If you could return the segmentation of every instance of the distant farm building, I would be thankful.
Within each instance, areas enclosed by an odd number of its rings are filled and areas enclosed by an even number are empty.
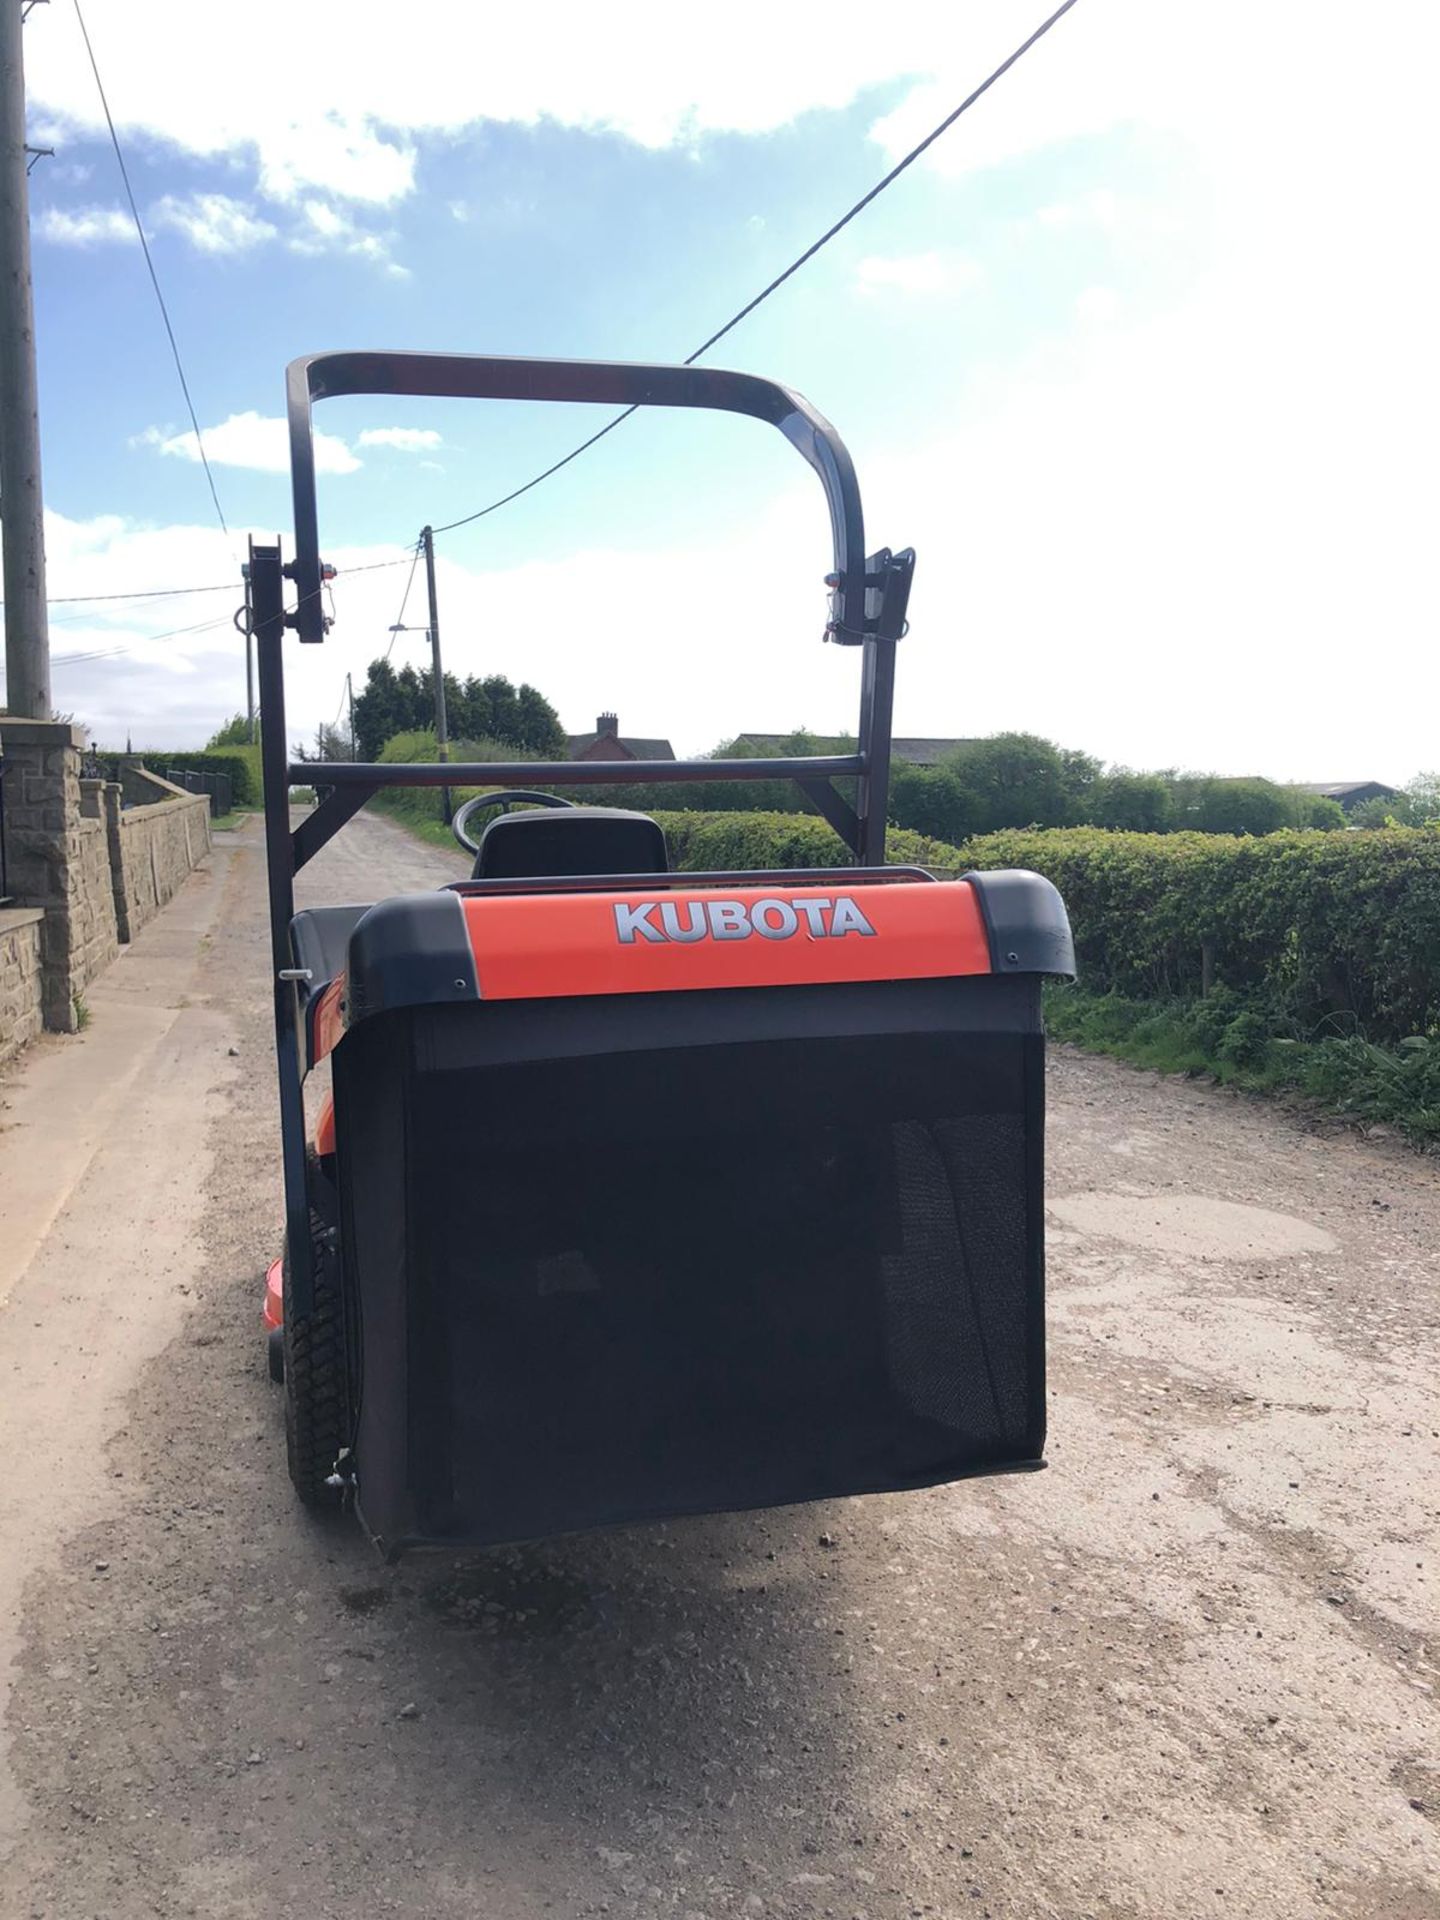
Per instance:
[[[1372,781],[1330,783],[1301,783],[1301,790],[1319,796],[1335,800],[1347,814],[1362,803],[1372,799],[1388,800],[1396,797],[1397,789],[1383,783]]]
[[[617,714],[604,712],[597,717],[595,731],[567,736],[568,757],[572,760],[601,761],[635,761],[674,760],[676,756],[668,739],[621,735]]]

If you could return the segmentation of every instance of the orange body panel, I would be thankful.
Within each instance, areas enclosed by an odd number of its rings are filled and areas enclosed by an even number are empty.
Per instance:
[[[335,1153],[335,1109],[333,1092],[327,1092],[324,1097],[318,1115],[315,1138],[315,1152],[322,1158]]]
[[[266,1288],[263,1312],[264,1325],[269,1332],[278,1329],[283,1325],[283,1262],[277,1258],[268,1268],[266,1278]]]
[[[326,986],[315,1009],[314,1022],[315,1057],[317,1061],[330,1053],[344,1035],[343,1002],[346,976],[342,972]]]
[[[464,913],[481,999],[535,998],[928,978],[990,973],[988,939],[975,892],[966,882],[899,882],[846,888],[843,882],[826,886],[739,887],[728,893],[710,889],[514,896],[463,896]]]

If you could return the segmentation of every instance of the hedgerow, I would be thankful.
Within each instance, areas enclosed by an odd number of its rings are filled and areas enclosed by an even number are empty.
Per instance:
[[[1402,828],[1364,833],[1292,832],[1236,839],[1196,834],[1156,836],[1082,828],[1003,832],[971,841],[959,850],[964,864],[976,868],[1027,867],[1051,879],[1065,898],[1074,932],[1081,976],[1088,989],[1148,1000],[1196,997],[1223,986],[1252,998],[1267,1015],[1287,1017],[1299,1034],[1360,1032],[1372,1041],[1394,1042],[1440,1030],[1440,828]]]
[[[848,865],[851,857],[840,836],[821,819],[807,814],[664,811],[655,813],[666,834],[672,866],[678,870],[711,871],[828,867]],[[958,869],[962,858],[957,848],[909,830],[891,828],[887,838],[887,858],[891,864],[910,864],[938,870]]]

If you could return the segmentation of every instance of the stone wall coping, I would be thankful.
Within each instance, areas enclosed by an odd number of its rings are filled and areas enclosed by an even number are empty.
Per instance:
[[[126,768],[133,778],[140,780],[161,790],[166,795],[183,797],[191,800],[200,799],[208,800],[208,795],[193,793],[152,770],[139,762],[138,758],[127,763]]]
[[[209,808],[209,797],[204,794],[190,794],[176,789],[175,796],[140,806],[130,807],[121,811],[119,819],[122,829],[128,824],[136,824],[189,807],[200,807]]]
[[[0,712],[0,743],[15,747],[30,745],[46,747],[69,746],[83,750],[86,738],[85,730],[65,722],[40,721],[9,716]]]
[[[45,909],[36,907],[19,907],[17,908],[0,908],[0,938],[19,930],[28,925],[43,921],[45,917]]]

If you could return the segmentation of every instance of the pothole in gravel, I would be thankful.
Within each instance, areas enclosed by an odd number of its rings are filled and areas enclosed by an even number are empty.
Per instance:
[[[1338,1244],[1332,1235],[1309,1220],[1193,1193],[1141,1196],[1090,1191],[1049,1200],[1049,1211],[1072,1229],[1151,1251],[1198,1258],[1245,1261],[1336,1251]]]
[[[523,1555],[483,1561],[458,1568],[453,1576],[428,1589],[424,1602],[445,1624],[493,1636],[534,1638],[563,1635],[595,1619],[595,1596],[582,1581],[538,1558]]]

